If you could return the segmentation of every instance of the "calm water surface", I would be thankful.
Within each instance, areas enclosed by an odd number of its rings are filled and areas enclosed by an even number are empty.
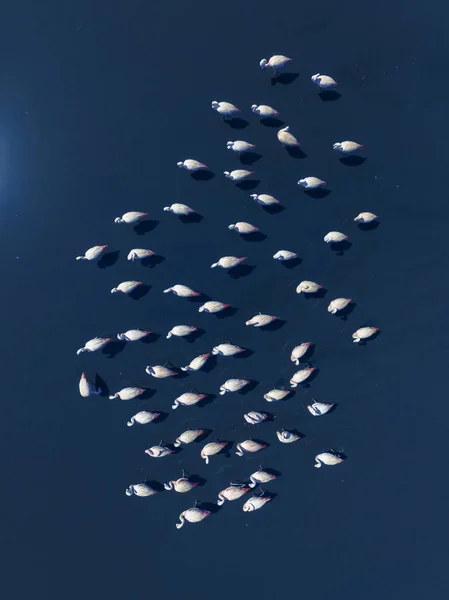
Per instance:
[[[446,400],[447,261],[446,226],[449,213],[444,180],[447,165],[447,92],[448,44],[444,24],[447,9],[402,2],[285,2],[169,3],[76,1],[5,2],[0,11],[0,164],[3,392],[0,423],[3,463],[4,598],[122,598],[127,594],[208,599],[302,595],[321,600],[337,598],[420,598],[430,589],[435,599],[447,596],[447,479],[445,468],[449,410]],[[277,496],[259,513],[243,514],[240,501],[228,504],[202,524],[174,529],[178,514],[196,501],[215,502],[217,491],[255,471],[260,464],[280,470],[282,477],[265,487]],[[255,457],[217,456],[206,467],[195,444],[157,462],[142,452],[162,439],[169,443],[186,428],[210,428],[218,438],[237,443],[253,435],[271,445]],[[261,157],[251,166],[260,181],[255,191],[278,196],[285,210],[270,215],[221,175],[240,165],[238,157],[225,149],[227,140],[253,141]],[[179,367],[226,339],[253,351],[247,358],[220,358],[210,371],[162,382],[146,376],[145,365],[169,362]],[[288,359],[293,346],[308,339],[316,345],[310,362],[320,370],[314,380],[285,403],[269,406],[261,396],[273,386],[286,384],[294,371]],[[112,335],[137,326],[159,334],[155,343],[117,346],[114,357],[99,353],[77,357],[74,351],[95,335]],[[163,493],[151,499],[126,498],[124,487],[147,478],[162,482],[180,476],[183,469],[207,481],[190,494]],[[123,403],[102,398],[79,398],[78,382],[81,371],[102,376],[111,393],[129,384],[151,388],[151,399]],[[208,406],[169,410],[174,397],[192,389],[214,395],[228,377],[244,377],[258,383],[248,395],[216,396]],[[273,105],[300,140],[305,156],[291,157],[278,145],[275,128],[261,124],[248,108],[255,102]],[[199,313],[195,302],[162,294],[163,288],[182,282],[236,308],[228,319]],[[258,70],[259,59],[279,52],[294,57],[290,79],[272,84],[269,73]],[[366,161],[357,166],[343,165],[332,151],[332,142],[352,138],[365,144]],[[106,269],[73,258],[95,244],[108,244],[118,260]],[[230,100],[242,109],[243,129],[233,129],[209,108],[213,100]],[[323,102],[309,78],[315,72],[329,73],[339,82],[339,99]],[[128,210],[148,210],[152,223],[142,235],[112,220]],[[238,279],[209,265],[224,254],[247,256],[248,269]],[[175,165],[188,156],[208,163],[216,177],[197,182]],[[313,174],[327,180],[330,195],[311,199],[295,185],[299,178]],[[201,222],[185,224],[161,209],[175,201],[189,203],[203,215]],[[150,289],[139,302],[108,291],[125,279],[141,279]],[[171,413],[161,424],[126,428],[127,418],[143,408]],[[285,322],[275,332],[246,328],[243,322],[259,311],[276,315]],[[336,468],[313,469],[314,454],[332,448],[345,452],[349,459]],[[166,259],[151,269],[125,259],[132,247],[148,247]],[[251,221],[267,236],[262,242],[245,241],[226,227],[237,220]],[[192,324],[205,331],[194,343],[164,337],[174,324]],[[325,311],[331,298],[350,295],[356,306],[345,321]],[[322,282],[328,292],[319,300],[295,295],[295,287],[303,278]],[[328,230],[348,233],[352,246],[340,256],[321,241]],[[253,430],[244,425],[243,413],[253,409],[275,412],[276,421]],[[365,347],[352,344],[351,333],[366,323],[380,327],[383,333]],[[334,414],[315,420],[304,408],[313,399],[339,403]],[[298,252],[303,262],[289,270],[270,257],[283,247]],[[378,228],[361,232],[352,219],[366,209],[381,216]],[[306,438],[290,447],[276,442],[276,428],[297,428]]]

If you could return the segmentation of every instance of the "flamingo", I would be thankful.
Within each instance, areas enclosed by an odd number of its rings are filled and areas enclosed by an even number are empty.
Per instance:
[[[227,446],[228,442],[210,442],[205,445],[202,449],[200,455],[205,460],[206,464],[209,464],[210,456],[212,456],[219,453]]]
[[[184,393],[180,396],[174,400],[174,404],[172,406],[173,410],[177,409],[180,405],[187,406],[191,406],[196,404],[206,397],[206,394],[199,394],[191,392],[192,393]]]
[[[307,406],[307,410],[314,416],[321,416],[329,412],[329,411],[336,405],[332,403],[328,403],[316,402],[314,401],[312,404]]]
[[[220,386],[220,390],[219,394],[222,395],[226,394],[228,392],[235,392],[239,391],[244,387],[250,383],[249,380],[241,379],[228,379],[225,383]]]
[[[282,55],[273,55],[269,60],[265,59],[265,58],[261,60],[259,64],[261,69],[263,70],[267,68],[273,68],[273,75],[277,75],[279,69],[281,69],[290,63],[292,59]]]
[[[123,333],[117,334],[117,338],[122,341],[127,341],[127,342],[140,340],[146,337],[152,332],[138,329],[130,329]]]
[[[355,343],[359,343],[362,340],[368,339],[380,330],[379,328],[371,327],[362,327],[352,334],[353,340]]]
[[[306,367],[306,368],[299,370],[294,374],[290,380],[290,383],[292,388],[296,388],[300,382],[301,383],[302,383],[308,379],[315,369],[314,367]]]
[[[132,387],[127,387],[112,395],[109,396],[109,399],[114,399],[118,398],[121,400],[127,400],[134,399],[146,391],[142,388]]]
[[[97,351],[103,348],[110,342],[111,342],[111,338],[96,337],[90,340],[85,343],[84,347],[77,350],[77,355],[86,352],[92,352]]]
[[[93,261],[98,259],[102,257],[108,247],[108,245],[101,245],[99,246],[95,246],[88,249],[83,256],[78,256],[77,255],[76,260],[82,260]]]
[[[328,306],[327,310],[332,314],[336,314],[337,312],[342,310],[346,308],[351,302],[353,300],[350,298],[337,298],[333,300],[332,300]]]
[[[125,492],[127,496],[135,495],[139,497],[145,497],[154,495],[159,492],[152,488],[149,484],[145,483],[140,483],[138,484],[133,484],[128,487]]]
[[[246,440],[236,445],[237,450],[235,454],[241,457],[246,453],[253,453],[262,450],[267,447],[267,444],[261,443],[251,440]]]
[[[128,224],[137,224],[148,216],[148,213],[144,212],[135,211],[131,211],[124,214],[120,217],[115,218],[114,223],[119,224],[123,223]]]
[[[311,346],[311,342],[304,342],[294,348],[293,349],[290,358],[291,361],[295,363],[295,365],[299,365],[300,361],[299,359],[303,357],[307,352]]]
[[[177,284],[164,290],[164,293],[168,293],[171,292],[175,295],[181,297],[196,297],[200,295],[200,293],[194,290],[187,286],[181,284]]]
[[[89,380],[84,372],[83,372],[80,379],[79,384],[79,392],[82,397],[88,397],[91,395],[98,395],[102,393],[101,388],[97,386]]]
[[[147,424],[157,419],[160,415],[160,413],[154,412],[144,411],[140,411],[131,417],[127,424],[128,428],[132,426],[136,423],[143,425],[143,424]]]
[[[209,516],[211,512],[207,510],[203,510],[196,507],[194,507],[182,512],[179,516],[180,523],[176,523],[176,528],[179,529],[183,527],[185,521],[192,523],[196,523],[201,521]]]
[[[203,305],[199,307],[198,312],[214,313],[219,312],[229,307],[231,305],[217,301],[208,301],[203,304]]]
[[[217,505],[222,506],[226,501],[232,501],[236,500],[240,498],[244,495],[251,489],[249,486],[232,484],[232,482],[228,487],[219,492],[218,496]]]
[[[314,466],[319,469],[323,464],[328,466],[332,466],[341,463],[344,459],[335,453],[333,452],[326,452],[318,454],[315,458],[316,463]]]
[[[189,444],[193,442],[205,433],[205,430],[199,429],[194,430],[186,430],[176,438],[176,440],[173,445],[177,448],[183,444]]]
[[[118,292],[121,292],[125,294],[129,294],[135,290],[139,287],[143,285],[143,283],[139,281],[124,281],[126,282],[122,282],[116,287],[111,290],[111,294]]]

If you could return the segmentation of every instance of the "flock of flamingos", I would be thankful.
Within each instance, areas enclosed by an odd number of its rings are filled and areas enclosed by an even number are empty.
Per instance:
[[[232,483],[218,494],[218,505],[241,498],[255,488],[276,478],[274,471],[260,467],[245,483]],[[175,447],[201,440],[205,433],[201,428],[182,432],[172,446],[156,445],[144,450],[149,457],[160,458],[173,454]],[[212,354],[229,357],[246,350],[230,343],[221,343],[213,348],[211,352],[197,356],[187,365],[181,368],[184,372],[201,370]],[[186,521],[193,523],[201,521],[210,515],[210,511],[202,509],[196,505],[180,513],[176,527],[181,528]],[[243,505],[243,511],[250,512],[262,508],[273,497],[261,488],[259,493],[253,493]],[[183,475],[181,478],[165,483],[163,488],[181,493],[189,492],[198,482]],[[261,69],[271,68],[277,77],[279,70],[290,64],[291,59],[280,54],[260,61]],[[334,451],[319,453],[315,458],[315,467],[338,465],[345,459],[342,455]],[[238,117],[239,109],[231,103],[212,101],[212,107],[224,120]],[[187,392],[175,399],[171,409],[176,409],[180,406],[193,406],[205,398],[205,394]],[[159,492],[147,482],[130,485],[125,492],[129,496],[147,497]],[[225,450],[228,442],[214,441],[203,445],[201,456],[208,465],[211,457]],[[265,444],[249,439],[236,444],[237,456],[264,450]],[[132,416],[126,425],[144,425],[158,419],[159,413],[143,410]],[[290,149],[299,148],[299,142],[286,126],[278,131],[277,137],[282,146]],[[163,365],[150,365],[145,368],[150,376],[160,379],[176,376],[178,372]],[[79,383],[81,397],[102,393],[101,389],[83,373]],[[238,392],[251,382],[244,379],[229,379],[220,386],[220,394]],[[197,175],[208,171],[208,166],[192,158],[177,163],[179,167]],[[111,338],[97,337],[87,341],[77,353],[98,351],[111,342]],[[211,268],[233,269],[244,261],[246,257],[224,256],[212,264]],[[132,211],[115,219],[115,223],[134,225],[146,219],[149,213]],[[127,387],[112,395],[109,399],[131,400],[145,393],[145,388]],[[337,83],[331,76],[316,74],[310,78],[325,93],[337,87]],[[363,146],[353,141],[344,141],[333,144],[334,150],[346,156],[356,153]],[[294,373],[289,382],[292,388],[304,383],[315,369],[307,365]],[[380,330],[372,326],[363,326],[352,334],[353,341],[358,343],[374,336]],[[326,186],[326,182],[314,175],[299,180],[297,184],[308,190],[316,190]],[[253,105],[250,109],[262,119],[273,119],[280,115],[275,109],[266,105]],[[334,404],[315,401],[306,408],[314,416],[322,416],[334,409]],[[247,326],[264,327],[276,320],[276,316],[258,313],[246,322]],[[110,293],[132,294],[143,284],[139,281],[122,281]],[[96,261],[104,255],[108,245],[90,247],[78,260]],[[133,342],[145,337],[151,333],[136,328],[117,335],[118,340]],[[291,360],[296,366],[307,355],[311,342],[304,342],[292,349]],[[177,284],[163,291],[182,297],[200,296],[198,292],[184,285]],[[223,174],[237,184],[252,178],[254,172],[244,169],[230,171]],[[229,305],[219,301],[209,300],[199,307],[199,312],[216,313],[227,309]],[[240,154],[254,150],[255,146],[243,140],[228,141],[227,149]],[[196,211],[184,204],[176,203],[163,209],[185,219]],[[165,337],[184,337],[195,333],[196,327],[180,324],[170,330]],[[259,411],[251,411],[243,416],[248,425],[257,425],[270,418],[269,414]],[[329,303],[328,312],[332,314],[346,310],[352,298],[335,298]],[[314,281],[301,281],[296,289],[296,293],[315,294],[323,287]],[[228,226],[242,236],[256,234],[257,228],[246,222],[238,222]],[[290,390],[274,389],[263,395],[267,402],[278,402],[288,397]],[[282,429],[276,432],[279,442],[287,444],[297,442],[301,436],[294,432]],[[127,255],[128,260],[146,260],[154,254],[150,249],[134,248]],[[267,207],[277,204],[278,200],[269,194],[251,194],[252,198],[261,205]],[[331,231],[323,238],[326,243],[338,245],[348,238],[343,232]],[[378,217],[370,212],[362,212],[353,219],[357,224],[365,224],[375,221]],[[279,250],[272,258],[282,261],[297,260],[297,254],[288,250]]]

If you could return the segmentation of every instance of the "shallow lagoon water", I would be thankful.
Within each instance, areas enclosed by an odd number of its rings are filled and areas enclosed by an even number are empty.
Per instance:
[[[413,4],[381,2],[369,9],[355,2],[285,3],[271,15],[269,2],[230,3],[229,8],[207,4],[151,7],[137,1],[127,5],[90,3],[7,3],[2,10],[0,43],[4,60],[0,88],[3,321],[3,391],[1,437],[6,493],[2,496],[9,578],[2,585],[9,599],[36,593],[50,598],[104,595],[114,599],[130,593],[222,599],[230,593],[270,599],[286,593],[307,594],[322,600],[335,597],[420,597],[430,586],[441,597],[448,586],[444,569],[447,484],[438,459],[446,449],[448,408],[445,404],[445,295],[447,203],[444,192],[446,83],[436,78],[447,68],[447,39],[440,23]],[[174,529],[178,514],[196,501],[212,502],[229,481],[247,477],[261,463],[283,474],[265,489],[277,497],[254,515],[241,512],[242,500],[227,504],[201,524]],[[205,466],[197,443],[159,461],[147,457],[142,450],[194,427],[211,429],[216,437],[236,443],[253,435],[271,445],[254,456],[216,456]],[[226,140],[253,141],[261,158],[251,166],[260,182],[254,192],[275,194],[285,210],[270,215],[221,174],[240,165],[237,155],[226,150]],[[145,375],[145,365],[169,362],[179,367],[226,339],[253,351],[245,358],[218,358],[211,370],[161,382]],[[295,369],[288,360],[292,346],[309,339],[315,345],[310,362],[320,370],[311,383],[284,403],[266,404],[262,395],[276,385],[287,384]],[[99,353],[76,357],[75,350],[94,335],[115,334],[135,326],[150,330],[161,336],[150,344],[116,345],[114,357]],[[77,386],[81,371],[100,375],[112,393],[128,384],[154,389],[148,400],[123,402],[79,397]],[[125,497],[125,487],[146,478],[161,482],[180,476],[183,469],[207,481],[187,495],[166,492],[147,499]],[[275,128],[264,125],[249,111],[252,103],[272,104],[300,141],[305,156],[291,157],[278,145]],[[174,283],[183,283],[238,309],[228,319],[197,313],[199,303],[161,293]],[[280,51],[294,58],[291,77],[272,85],[269,73],[258,70],[258,60]],[[351,138],[365,144],[363,165],[344,165],[332,150],[333,142]],[[118,255],[116,263],[105,268],[73,260],[90,246],[105,243]],[[242,109],[241,130],[227,126],[209,106],[213,99],[231,101]],[[204,407],[169,409],[174,397],[193,388],[218,397]],[[251,270],[236,278],[209,265],[226,253],[246,257]],[[336,77],[341,98],[323,102],[309,77],[319,71]],[[127,210],[148,210],[152,224],[143,235],[112,220]],[[139,278],[150,288],[139,301],[108,293],[120,280]],[[195,181],[175,163],[189,157],[205,161],[216,175],[209,181]],[[128,429],[125,421],[142,408],[170,413],[162,423]],[[172,202],[186,202],[204,217],[199,223],[184,223],[161,209]],[[261,310],[286,321],[274,332],[247,328],[243,322]],[[330,195],[311,199],[295,182],[310,174],[327,180]],[[218,396],[219,386],[229,377],[244,377],[258,383],[250,393]],[[166,259],[152,268],[125,261],[132,247],[148,247]],[[239,220],[251,221],[268,237],[260,242],[246,241],[226,226]],[[314,455],[334,447],[349,457],[338,467],[313,469]],[[193,324],[205,331],[194,343],[164,337],[174,324]],[[352,296],[355,306],[345,321],[326,313],[327,302],[338,296]],[[322,299],[297,297],[294,287],[303,279],[317,280],[328,290]],[[382,328],[381,335],[362,347],[352,343],[351,333],[366,323]],[[340,256],[322,240],[334,228],[348,234],[352,245]],[[276,421],[253,428],[244,425],[243,414],[253,409],[274,412]],[[304,407],[314,398],[339,404],[333,414],[314,419]],[[352,220],[363,209],[380,215],[378,228],[362,232]],[[302,262],[290,270],[270,257],[283,248],[298,252]],[[297,428],[306,438],[289,446],[277,442],[276,428]]]

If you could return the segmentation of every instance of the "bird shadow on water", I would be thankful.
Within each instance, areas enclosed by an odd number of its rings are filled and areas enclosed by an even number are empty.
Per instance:
[[[181,215],[179,218],[180,221],[185,224],[196,223],[198,223],[202,221],[204,217],[200,214],[195,212],[193,213],[188,214],[190,215]]]
[[[333,90],[327,90],[323,91],[318,94],[320,98],[323,102],[330,102],[338,100],[341,96],[342,95],[338,92]]]
[[[373,221],[369,223],[358,223],[358,228],[363,231],[369,231],[377,229],[377,227],[381,224],[377,221]]]
[[[161,336],[160,334],[151,332],[146,336],[140,340],[139,341],[144,344],[148,344],[155,343]]]
[[[169,413],[157,410],[153,412],[158,412],[159,414],[159,415],[154,421],[154,423],[161,423],[167,419],[169,415]],[[155,389],[154,392],[155,393],[156,393]]]
[[[283,267],[287,269],[291,269],[301,264],[302,260],[299,256],[290,260],[282,261],[280,261]]]
[[[262,327],[260,327],[260,330],[265,332],[272,331],[276,331],[282,328],[286,323],[286,321],[282,319],[276,319],[276,320]]]
[[[278,214],[284,211],[285,207],[280,204],[272,204],[274,205],[266,206],[262,206],[262,207],[266,213],[270,214]]]
[[[233,279],[238,279],[250,275],[254,270],[256,268],[255,265],[253,265],[241,264],[228,271],[228,276]]]
[[[150,232],[156,228],[159,223],[159,221],[153,220],[147,220],[139,222],[134,228],[134,231],[139,235],[143,235]]]
[[[328,290],[326,288],[322,287],[317,292],[311,293],[303,292],[303,295],[306,300],[316,299],[320,299],[324,297],[327,293]]]
[[[207,295],[202,292],[200,292],[198,296],[192,296],[187,298],[187,302],[194,304],[202,303],[200,304],[202,304],[206,302],[211,301],[211,297]]]
[[[197,181],[208,181],[215,177],[215,173],[209,170],[201,170],[191,173],[191,178]]]
[[[126,346],[126,342],[124,341],[115,340],[110,342],[102,349],[102,353],[109,358],[113,358],[124,350]]]
[[[205,397],[196,404],[199,408],[203,408],[211,404],[218,398],[217,394],[206,394]],[[209,435],[211,431],[209,430],[205,430],[205,433],[202,434],[201,440],[204,440]]]
[[[332,252],[333,252],[338,256],[343,256],[347,250],[348,251],[352,246],[351,242],[347,240],[343,240],[342,242],[333,243],[329,243],[329,246]]]
[[[246,181],[242,181],[235,184],[240,190],[245,191],[249,191],[254,189],[259,185],[260,181],[261,180],[244,180]]]
[[[328,196],[331,192],[331,190],[322,188],[316,188],[318,189],[313,189],[309,190],[305,189],[305,194],[306,194],[310,197],[316,199],[322,199]]]
[[[102,397],[108,397],[110,394],[109,388],[106,382],[105,381],[101,376],[97,374],[95,378],[95,386],[101,390],[100,394],[98,394]]]
[[[334,315],[343,321],[347,321],[349,315],[353,312],[356,307],[356,303],[355,302],[351,302],[343,309],[339,311]]]
[[[137,301],[143,298],[148,292],[151,288],[151,286],[149,285],[143,284],[139,286],[134,290],[128,294],[129,297],[136,301]]]
[[[359,166],[361,165],[367,160],[366,157],[356,156],[347,156],[339,159],[339,162],[347,166]]]
[[[189,343],[193,343],[199,339],[205,332],[205,330],[200,328],[199,328],[187,336],[184,336],[185,340]]]
[[[239,359],[243,359],[248,358],[254,354],[254,351],[253,351],[249,349],[246,349],[242,352],[237,353],[239,354],[234,355],[234,358]]]
[[[141,262],[142,266],[150,268],[153,268],[166,260],[165,257],[155,254],[153,255],[145,258],[141,260]]]
[[[156,390],[155,389],[147,388],[139,397],[140,400],[147,400],[151,398],[156,394]],[[158,422],[164,420],[164,416],[163,418],[162,415],[167,413],[160,413],[160,415],[158,418]]]
[[[241,239],[248,242],[259,242],[263,241],[268,238],[265,234],[259,231],[255,231],[255,232],[247,234],[241,236]]]
[[[112,251],[105,254],[101,257],[97,264],[98,268],[104,269],[113,266],[117,261],[119,257],[120,251],[116,250],[118,251]]]
[[[245,395],[253,391],[259,384],[259,382],[255,380],[250,380],[248,384],[238,392],[241,395]]]
[[[228,306],[228,307],[217,313],[216,314],[216,318],[219,319],[223,319],[228,318],[233,316],[238,312],[238,308],[230,306]]]
[[[299,73],[288,72],[290,73],[285,72],[275,76],[270,79],[272,87],[273,86],[277,84],[288,85],[289,85],[295,81],[299,76]]]
[[[224,122],[232,128],[235,129],[242,129],[246,128],[249,124],[249,122],[243,119],[239,118],[232,118],[230,119],[225,119]]]
[[[262,155],[256,152],[246,152],[240,155],[240,162],[244,165],[251,165],[262,158]]]
[[[206,362],[200,370],[201,372],[208,373],[210,372],[216,367],[217,363],[217,357],[218,356],[211,354],[210,355]]]
[[[196,506],[202,510],[206,510],[210,512],[211,514],[215,514],[219,512],[222,508],[222,507],[215,503],[207,502],[198,502]]]
[[[144,479],[143,483],[147,485],[157,492],[164,492],[165,490],[164,485],[159,482],[155,480],[148,479]]]
[[[302,148],[295,146],[297,147],[288,147],[287,146],[286,151],[290,157],[297,159],[303,159],[307,158],[307,154],[304,153],[301,149]]]
[[[263,125],[267,127],[279,128],[286,124],[280,119],[273,117],[267,117],[269,118],[264,118],[260,119],[260,123]]]

